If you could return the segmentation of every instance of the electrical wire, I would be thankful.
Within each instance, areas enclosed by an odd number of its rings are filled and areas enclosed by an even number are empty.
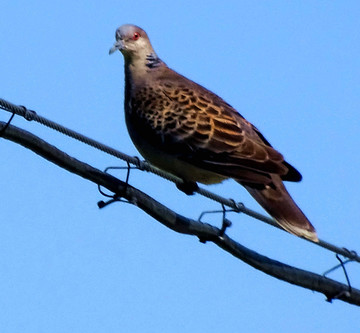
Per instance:
[[[24,106],[19,106],[0,98],[0,109],[4,110],[23,117],[29,121],[34,121],[93,147],[104,152],[134,165],[141,170],[147,171],[153,173],[178,185],[184,184],[180,178],[154,167],[145,161],[141,161],[138,157],[132,157],[113,148],[88,137],[37,114],[34,110],[29,110]],[[237,202],[232,199],[227,199],[205,189],[200,187],[194,190],[199,194],[228,207],[237,212],[240,212],[271,225],[282,230],[278,225],[275,220],[248,208],[242,203]],[[328,250],[341,255],[353,261],[360,262],[360,256],[354,251],[339,247],[320,239],[318,243],[304,238],[306,240]]]

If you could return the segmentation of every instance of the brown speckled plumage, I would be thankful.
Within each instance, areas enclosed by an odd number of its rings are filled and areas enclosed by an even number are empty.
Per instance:
[[[207,184],[217,183],[231,177],[244,186],[249,192],[279,223],[287,231],[316,241],[317,237],[313,227],[286,191],[282,181],[301,181],[301,175],[296,169],[286,162],[281,154],[273,148],[260,132],[231,106],[215,94],[172,70],[158,58],[152,47],[145,31],[135,25],[123,25],[116,32],[116,42],[111,51],[118,49],[123,53],[125,61],[125,111],[127,127],[133,142],[144,158],[154,165],[179,177],[188,182],[201,182]]]

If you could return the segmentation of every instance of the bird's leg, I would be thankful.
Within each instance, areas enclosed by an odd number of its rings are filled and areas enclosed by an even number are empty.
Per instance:
[[[186,181],[184,179],[182,183],[180,183],[176,184],[176,187],[181,191],[188,195],[194,195],[195,193],[198,189],[199,188],[196,182]]]

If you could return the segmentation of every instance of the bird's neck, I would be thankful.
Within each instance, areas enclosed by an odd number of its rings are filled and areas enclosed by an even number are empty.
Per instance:
[[[148,80],[153,79],[153,75],[160,70],[164,66],[166,66],[157,56],[155,53],[150,53],[140,57],[125,58],[125,83],[128,89],[126,90],[131,91],[133,87],[137,86],[137,87],[141,86],[146,85]]]

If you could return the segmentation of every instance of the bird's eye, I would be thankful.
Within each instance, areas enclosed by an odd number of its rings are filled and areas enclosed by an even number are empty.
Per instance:
[[[137,40],[140,38],[140,34],[137,32],[136,31],[133,35],[132,39],[136,41]]]

